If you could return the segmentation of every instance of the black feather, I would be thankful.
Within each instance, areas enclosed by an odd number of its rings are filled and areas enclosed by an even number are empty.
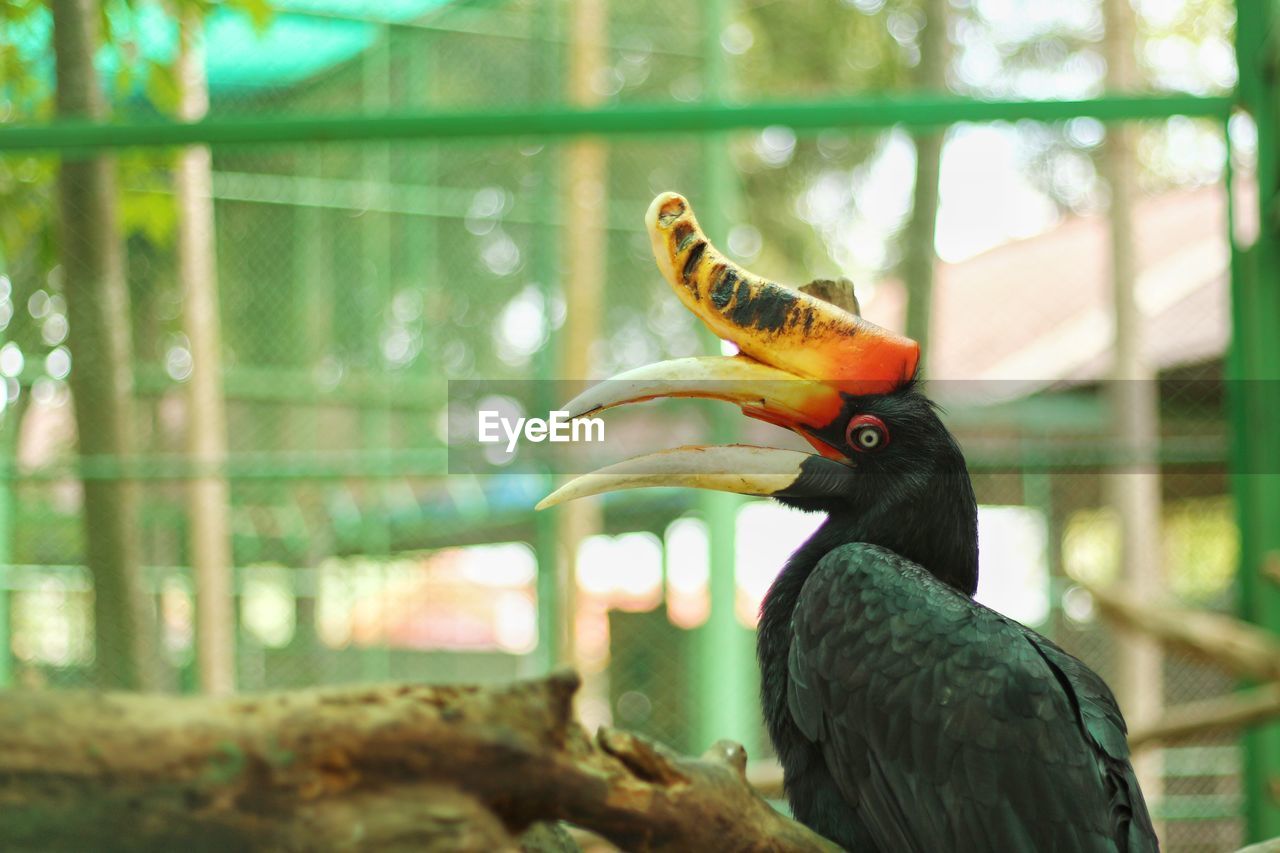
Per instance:
[[[773,728],[793,726],[800,738],[782,738],[794,749],[812,749],[844,798],[847,810],[834,814],[828,803],[813,828],[836,839],[866,831],[883,851],[932,851],[954,849],[961,838],[982,839],[982,850],[1154,851],[1154,834],[1123,746],[1123,721],[1108,690],[1095,673],[1038,634],[974,602],[907,560],[875,545],[851,544],[835,549],[816,563],[795,603],[789,640],[785,715],[771,714]],[[904,673],[892,664],[920,648],[929,664]],[[863,603],[871,598],[886,605],[878,617],[869,617]],[[932,617],[911,628],[907,613],[928,614]],[[797,815],[815,811],[792,797]],[[810,788],[789,777],[788,789],[801,792]],[[833,645],[854,654],[833,655],[823,650]],[[885,625],[897,626],[886,633],[874,630]],[[892,678],[876,678],[890,669]]]

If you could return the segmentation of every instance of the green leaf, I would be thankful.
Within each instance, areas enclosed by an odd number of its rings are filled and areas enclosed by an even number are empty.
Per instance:
[[[249,15],[255,27],[260,34],[268,28],[274,15],[274,9],[270,0],[230,0],[226,5],[231,8],[239,9]]]
[[[146,82],[146,94],[149,101],[161,112],[170,113],[176,110],[180,102],[181,94],[175,68],[164,64],[151,62],[149,65]]]

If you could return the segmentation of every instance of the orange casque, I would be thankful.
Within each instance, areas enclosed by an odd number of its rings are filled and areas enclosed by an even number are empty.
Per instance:
[[[657,196],[645,216],[657,264],[685,306],[700,318],[718,337],[734,342],[742,352],[762,362],[802,377],[820,380],[850,395],[887,393],[901,386],[915,375],[920,345],[824,301],[743,270],[714,248],[701,230],[685,197],[669,192]]]

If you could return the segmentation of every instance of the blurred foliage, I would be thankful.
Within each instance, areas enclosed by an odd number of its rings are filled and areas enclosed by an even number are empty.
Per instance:
[[[256,173],[319,178],[308,190],[291,181],[287,196],[329,197],[344,182],[390,163],[402,195],[431,185],[466,209],[459,217],[409,219],[371,209],[360,221],[330,224],[338,207],[298,214],[338,233],[314,251],[336,253],[333,270],[356,278],[371,274],[368,241],[381,231],[399,248],[391,254],[382,304],[356,305],[350,292],[338,292],[333,340],[323,344],[289,320],[315,300],[303,293],[249,294],[235,303],[259,324],[279,318],[279,336],[239,343],[234,354],[269,356],[262,348],[297,351],[305,362],[328,358],[335,369],[378,366],[362,343],[371,333],[394,350],[393,370],[423,358],[452,375],[521,376],[563,315],[554,282],[542,281],[560,259],[545,260],[536,224],[548,202],[536,195],[557,168],[560,146],[531,142],[520,146],[478,145],[465,152],[428,145],[369,146],[380,151],[219,152],[216,169],[251,180]],[[797,135],[783,127],[732,135],[725,151],[741,183],[737,203],[726,209],[727,233],[711,235],[731,256],[790,282],[850,273],[857,281],[877,278],[897,264],[902,221],[858,208],[858,188],[893,133],[836,131]],[[379,103],[393,109],[555,101],[565,96],[551,88],[565,66],[563,43],[539,46],[544,4],[521,0],[482,10],[467,4],[438,12],[443,30],[392,29],[385,39],[384,78],[364,61],[349,62],[291,90],[215,107],[302,114]],[[739,5],[717,42],[727,61],[725,100],[838,96],[903,89],[918,58],[919,10],[911,0],[806,1]],[[970,0],[953,6],[953,88],[978,95],[1085,95],[1098,91],[1102,72],[1097,52],[1101,17],[1090,3],[1059,6]],[[606,65],[593,83],[604,103],[703,99],[700,9],[664,0],[651,5],[611,4]],[[702,148],[691,140],[668,140],[657,157],[652,142],[615,143],[603,192],[610,201],[610,281],[653,281],[647,247],[637,226],[648,197],[678,187],[699,204]],[[662,288],[613,286],[604,322],[613,345],[594,354],[601,373],[649,358],[691,354],[697,345],[690,319],[672,311]],[[1099,203],[1093,156],[1103,135],[1097,123],[1081,120],[1058,126],[1029,125],[1019,129],[1029,177],[1066,210],[1089,211]],[[53,161],[38,157],[6,157],[0,164],[0,203],[10,212],[0,231],[9,265],[35,271],[53,266]],[[122,216],[127,233],[152,245],[149,265],[170,263],[174,220],[168,154],[139,152],[120,157]],[[144,59],[120,64],[110,89],[130,114],[171,111],[176,91],[171,66]],[[1195,0],[1216,10],[1209,21],[1186,14],[1151,24],[1152,38],[1222,39],[1230,6],[1220,0]],[[1155,167],[1205,135],[1200,124],[1172,122],[1153,131],[1143,150],[1151,181],[1164,174]],[[268,234],[278,210],[238,208],[248,246],[223,254],[230,269],[255,256],[254,240],[295,242],[300,236]],[[141,57],[130,12],[138,0],[106,3],[106,35],[124,56]],[[872,254],[851,248],[850,222],[872,217],[890,239]],[[395,317],[404,314],[448,317],[450,334],[423,337]],[[419,289],[414,282],[444,272],[473,281],[467,289]],[[1,26],[29,17],[35,4],[7,1]],[[422,236],[440,247],[441,256],[424,262],[407,241]],[[262,25],[269,11],[261,1],[237,4]],[[16,298],[28,298],[38,274],[16,279]],[[139,341],[139,353],[169,351],[162,341]],[[27,86],[37,75],[27,70],[4,85]],[[269,264],[282,264],[288,253],[262,248]],[[531,322],[538,327],[526,340],[511,330]],[[282,310],[264,313],[265,300],[283,300]],[[350,188],[351,210],[361,206],[360,189]],[[280,266],[279,281],[293,281],[293,271]],[[138,315],[139,326],[161,328]]]
[[[1227,495],[1201,498],[1188,498],[1167,503],[1164,510],[1162,533],[1164,578],[1175,597],[1190,605],[1219,608],[1228,601],[1238,563],[1239,537],[1233,502]],[[1062,546],[1064,566],[1069,574],[1090,583],[1103,585],[1121,580],[1119,525],[1114,511],[1106,507],[1075,512],[1067,521]]]
[[[61,291],[57,249],[57,158],[37,153],[0,156],[0,210],[0,271],[9,277],[0,334],[24,355],[25,368],[19,380],[48,401],[67,395],[65,384],[72,357],[64,343],[68,336],[68,315]],[[114,154],[122,238],[127,242],[135,351],[145,360],[180,332],[179,296],[173,252],[177,212],[172,188],[175,153],[161,149],[135,149]],[[51,14],[46,3],[2,0],[0,10],[0,124],[48,122],[54,115],[54,67]],[[162,62],[141,48],[140,15],[144,0],[110,0],[101,4],[101,44],[99,68],[114,69],[102,82],[109,113],[173,114],[177,108],[176,51]],[[271,11],[264,0],[237,0],[224,4],[200,0],[177,0],[166,7],[173,15],[192,14],[203,16],[220,7],[244,11],[261,27],[268,23]],[[32,394],[10,400],[9,418],[21,418]],[[63,557],[78,558],[80,538],[70,537]],[[54,442],[70,450],[70,434]],[[157,304],[167,309],[157,323]]]
[[[908,68],[918,61],[915,41],[919,31],[915,3],[896,1],[854,5],[813,2],[753,5],[744,9],[719,40],[732,56],[730,65],[735,94],[750,93],[754,98],[841,97],[857,92],[882,92],[903,89],[908,83]],[[857,214],[856,171],[880,151],[886,132],[861,134],[843,130],[799,137],[784,128],[770,128],[738,142],[731,154],[742,180],[748,223],[764,236],[760,267],[782,278],[811,279],[853,272],[837,247],[842,224],[853,220]],[[808,190],[821,185],[840,188],[838,205],[824,205],[820,213],[803,201]]]
[[[964,0],[954,4],[953,38],[957,46],[952,79],[955,90],[976,96],[1088,98],[1105,92],[1106,63],[1102,55],[1103,22],[1100,3],[1043,4],[1025,0]],[[1229,0],[1190,0],[1168,3],[1138,0],[1134,5],[1137,32],[1134,48],[1144,89],[1221,95],[1229,92],[1236,81],[1232,45],[1235,5]],[[1106,132],[1097,121],[1080,119],[1058,125],[1020,124],[1025,172],[1066,213],[1097,213],[1106,200],[1096,166]],[[1219,179],[1222,170],[1203,167],[1205,148],[1223,160],[1220,129],[1213,123],[1176,119],[1139,125],[1138,157],[1141,185],[1151,193],[1178,186],[1207,184]]]
[[[29,124],[51,120],[54,114],[54,60],[52,50],[52,24],[48,5],[34,0],[0,0],[0,123]],[[56,263],[56,159],[35,153],[0,157],[0,208],[7,213],[0,225],[0,256],[12,263],[28,262],[48,269]],[[124,104],[130,112],[172,114],[177,110],[179,92],[175,69],[176,53],[161,62],[142,50],[137,11],[147,0],[108,0],[99,5],[101,45],[113,55],[111,78],[102,81],[110,112]],[[163,248],[171,244],[175,214],[170,187],[174,154],[140,148],[117,157],[123,230],[126,236],[139,234]],[[268,25],[272,12],[269,0],[168,0],[165,7],[175,16],[192,13],[204,16],[221,7],[246,12],[259,28]]]

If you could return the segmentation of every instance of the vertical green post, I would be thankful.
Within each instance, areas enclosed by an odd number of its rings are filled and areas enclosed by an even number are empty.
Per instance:
[[[332,213],[301,199],[292,209],[294,213],[291,267],[294,277],[289,328],[293,336],[288,358],[292,370],[313,371],[321,363],[333,334],[335,279],[332,268],[331,238]],[[289,646],[296,654],[296,672],[305,683],[324,683],[326,679],[326,647],[319,638],[317,616],[319,609],[319,568],[326,545],[314,542],[306,548],[302,566],[315,580],[299,594],[295,583],[295,630]],[[289,441],[293,448],[317,454],[322,446],[320,424],[316,409],[294,403],[288,406],[287,433],[273,439],[275,448],[283,449]],[[326,175],[326,159],[323,147],[313,146],[298,152],[295,170],[300,175],[322,180]],[[295,490],[281,487],[278,491],[283,498]]]
[[[1036,627],[1052,639],[1057,639],[1061,632],[1058,617],[1061,611],[1059,607],[1060,585],[1062,578],[1060,531],[1057,526],[1053,501],[1053,483],[1052,474],[1037,465],[1026,470],[1022,474],[1023,501],[1026,506],[1036,509],[1043,513],[1045,520],[1046,546],[1046,564],[1050,607],[1044,623]]]
[[[400,241],[404,244],[403,262],[414,286],[421,291],[425,304],[428,292],[442,286],[441,242],[440,237],[441,219],[437,214],[413,220],[412,239]],[[408,33],[412,38],[412,47],[406,54],[406,99],[410,105],[426,110],[434,108],[434,89],[437,72],[436,54],[442,41],[437,31],[425,29]],[[440,141],[424,139],[412,141],[411,168],[405,169],[410,178],[425,188],[415,191],[426,199],[428,210],[436,214],[440,204]],[[425,357],[417,361],[421,379],[426,382],[439,380],[440,365]],[[437,414],[433,412],[424,415],[423,434],[430,434],[432,424],[427,421]]]
[[[381,368],[382,358],[380,345],[383,319],[391,298],[392,278],[390,269],[393,257],[390,229],[390,214],[376,214],[370,209],[364,215],[362,240],[365,263],[373,265],[373,276],[361,290],[365,339],[371,355],[366,366],[371,375]],[[363,105],[367,114],[383,114],[390,108],[391,54],[391,28],[384,26],[379,37],[362,56],[362,89]],[[389,556],[391,547],[384,480],[377,478],[374,486],[365,490],[366,516],[362,532],[362,547],[366,555]],[[391,396],[388,392],[384,406],[373,405],[362,413],[363,444],[369,461],[377,460],[379,467],[389,467],[391,448]],[[391,181],[390,142],[365,142],[360,159],[366,194],[371,198],[374,186]],[[384,643],[378,650],[369,650],[364,676],[376,680],[390,678],[391,663],[390,648]],[[386,602],[388,579],[387,567],[384,561],[379,571],[379,588],[382,601]]]
[[[13,476],[17,471],[12,465],[17,428],[7,417],[0,415],[3,422],[0,426],[0,689],[11,686],[12,682],[11,632],[10,619],[10,590],[11,566],[13,558],[13,519],[15,504],[13,497]]]
[[[538,155],[535,167],[536,181],[531,192],[536,220],[531,261],[533,275],[543,297],[546,323],[550,324],[550,308],[557,294],[559,237],[556,232],[560,206],[559,152],[555,143],[549,141]],[[561,620],[572,616],[560,612],[558,545],[559,539],[559,512],[534,513],[534,547],[537,566],[536,592],[537,608],[537,634],[536,665],[539,672],[549,672],[562,657],[559,640]],[[540,6],[536,32],[537,60],[536,78],[543,93],[563,92],[560,70],[559,31],[561,4],[544,1]],[[549,336],[535,355],[535,407],[540,411],[550,411],[560,402],[551,386],[555,368],[555,351]],[[545,472],[539,491],[548,494],[554,486],[553,472]]]
[[[1280,558],[1280,445],[1275,440],[1275,425],[1280,421],[1280,337],[1276,333],[1280,315],[1280,222],[1277,218],[1280,183],[1278,164],[1280,101],[1274,78],[1276,14],[1274,0],[1255,0],[1237,3],[1236,45],[1239,68],[1239,99],[1252,116],[1257,128],[1257,175],[1260,231],[1255,245],[1238,253],[1232,234],[1232,302],[1233,332],[1228,361],[1234,487],[1241,541],[1239,570],[1240,611],[1244,619],[1280,633],[1280,586],[1268,580],[1264,568]],[[1243,736],[1245,811],[1247,840],[1253,842],[1280,836],[1280,722],[1253,727]]]
[[[13,477],[16,473],[16,467],[12,465],[18,425],[8,412],[0,414],[0,688],[9,687],[12,682],[11,639],[9,616],[9,586],[13,553],[13,514],[15,507],[13,496]],[[6,266],[3,248],[0,246],[0,280],[6,277]],[[4,336],[0,332],[0,347],[4,342]],[[5,394],[5,389],[0,385],[0,394]]]
[[[708,529],[710,573],[710,614],[697,639],[698,747],[703,748],[724,737],[742,743],[752,755],[759,751],[758,675],[754,659],[753,635],[737,620],[736,543],[736,517],[743,500],[736,494],[708,491],[699,494],[699,507]],[[733,219],[729,212],[736,208],[735,176],[729,155],[727,133],[709,133],[702,138],[701,163],[704,175],[703,198],[695,199],[701,223],[713,242],[724,242]],[[726,74],[725,53],[719,41],[729,14],[729,0],[708,0],[703,7],[703,96],[712,103],[722,97]],[[728,444],[736,439],[738,415],[726,407],[712,408],[713,443]],[[715,354],[719,354],[719,340],[708,334],[705,339]]]

